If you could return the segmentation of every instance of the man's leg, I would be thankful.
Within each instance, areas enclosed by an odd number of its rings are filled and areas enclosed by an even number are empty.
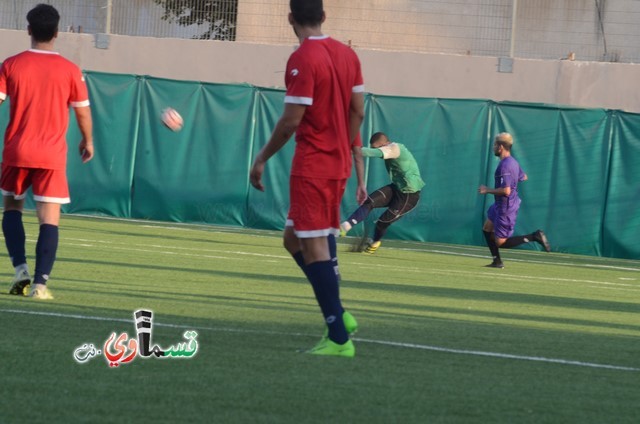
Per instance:
[[[23,295],[31,281],[26,261],[26,254],[25,243],[26,239],[22,216],[22,212],[24,203],[24,199],[16,199],[12,196],[4,196],[3,203],[4,207],[4,211],[2,223],[2,228],[8,253],[10,257],[16,273],[11,286],[9,293],[15,295]]]
[[[420,192],[412,193],[403,193],[393,189],[393,194],[387,210],[380,216],[376,223],[373,237],[371,242],[365,250],[366,253],[375,253],[381,244],[381,240],[387,232],[388,227],[417,206],[420,196]]]
[[[286,226],[284,233],[284,247],[292,256],[305,275],[309,280],[300,242],[292,226]],[[337,249],[334,235],[329,235],[327,239],[332,265],[338,279],[338,297],[339,293],[340,274],[338,269],[337,256]],[[341,304],[341,315],[344,321],[347,333],[350,334],[357,331],[358,325],[356,320],[349,312],[345,311]],[[328,337],[328,331],[326,335]]]
[[[345,344],[348,340],[348,336],[342,317],[344,310],[340,302],[338,278],[334,269],[329,250],[329,244],[327,237],[301,238],[300,242],[305,263],[305,273],[311,284],[329,330],[328,336],[330,340],[338,344]]]
[[[526,243],[534,242],[538,242],[542,246],[547,253],[551,251],[550,245],[545,234],[542,230],[537,230],[530,234],[518,236],[513,236],[503,240],[499,245],[502,248],[512,248],[520,245]]]
[[[488,218],[483,225],[483,233],[493,259],[492,263],[488,265],[490,267],[503,268],[504,266],[500,257],[499,249],[497,244],[496,239],[494,232],[494,227],[493,222]]]
[[[376,208],[380,208],[389,205],[393,197],[393,190],[391,184],[378,189],[370,194],[365,202],[340,225],[341,234],[344,235],[352,228],[359,223],[365,220],[372,210]]]
[[[36,297],[46,296],[46,284],[52,271],[56,256],[59,238],[58,228],[60,219],[60,211],[61,205],[57,203],[39,202],[36,202],[37,213],[40,227],[38,239],[36,246],[36,258],[34,280],[34,286],[30,295]]]

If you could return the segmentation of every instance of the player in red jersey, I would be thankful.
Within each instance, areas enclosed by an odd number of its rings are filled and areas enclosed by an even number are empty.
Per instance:
[[[344,311],[340,303],[335,238],[339,233],[340,216],[339,207],[352,166],[352,155],[355,160],[358,183],[357,200],[362,204],[367,195],[364,179],[364,171],[359,133],[364,114],[364,87],[359,58],[350,47],[322,34],[321,25],[325,19],[322,0],[290,0],[289,21],[301,44],[289,58],[285,76],[286,90],[284,110],[268,142],[257,155],[250,173],[250,181],[255,188],[264,191],[262,177],[267,160],[284,146],[295,132],[296,146],[290,180],[290,206],[284,233],[284,245],[304,272],[311,284],[328,328],[327,332],[320,342],[308,352],[314,354],[353,357],[356,351],[348,335],[358,326],[352,315]]]
[[[79,150],[83,163],[93,158],[92,122],[87,89],[81,70],[74,64],[53,51],[60,17],[56,9],[48,4],[40,4],[27,13],[28,30],[31,40],[31,49],[6,59],[0,68],[0,104],[8,98],[10,105],[10,119],[5,133],[0,182],[4,203],[2,226],[7,248],[16,272],[10,291],[13,295],[23,295],[28,291],[31,281],[26,262],[24,225],[21,218],[27,189],[32,187],[40,227],[36,250],[35,273],[29,296],[41,299],[53,298],[46,285],[54,263],[58,244],[58,229],[61,205],[70,202],[66,173],[67,146],[66,139],[69,117],[69,106],[74,108],[82,139],[79,145]]]

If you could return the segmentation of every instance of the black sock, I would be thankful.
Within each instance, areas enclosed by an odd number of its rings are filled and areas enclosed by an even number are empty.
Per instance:
[[[46,284],[53,267],[55,261],[58,244],[58,226],[47,224],[42,224],[40,227],[40,231],[36,247],[36,256],[35,269],[34,284]]]
[[[501,262],[500,254],[499,253],[499,249],[495,242],[495,237],[493,232],[491,232],[483,231],[483,233],[492,256],[495,262],[496,261]]]
[[[304,273],[305,271],[305,267],[304,258],[302,254],[302,251],[299,251],[292,255],[292,256],[295,261]]]
[[[520,236],[514,236],[509,238],[503,243],[501,247],[504,248],[512,248],[520,245],[526,243],[528,243],[535,240],[534,238],[534,234],[528,234],[530,235]]]
[[[2,222],[2,228],[5,239],[5,243],[13,266],[15,267],[26,263],[25,242],[26,238],[22,218],[22,212],[17,210],[4,211]]]
[[[341,278],[339,271],[337,253],[337,246],[336,239],[334,235],[330,234],[327,238],[329,249],[330,256],[334,269],[339,282]]]
[[[376,225],[372,241],[375,242],[379,241],[383,238],[386,233],[388,226],[383,227],[377,224]]]
[[[329,337],[334,343],[343,344],[348,341],[348,336],[342,318],[342,311],[343,311],[339,297],[338,280],[331,261],[321,261],[305,265],[306,274],[313,288],[317,300],[329,330]]]

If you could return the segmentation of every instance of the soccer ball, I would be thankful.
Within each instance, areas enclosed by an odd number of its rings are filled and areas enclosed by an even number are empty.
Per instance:
[[[184,121],[180,114],[176,110],[172,108],[165,108],[162,112],[161,119],[164,125],[172,131],[176,132],[182,129]]]

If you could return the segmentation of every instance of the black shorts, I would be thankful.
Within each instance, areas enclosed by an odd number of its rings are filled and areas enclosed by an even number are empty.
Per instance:
[[[373,192],[368,197],[367,202],[371,202],[373,208],[387,207],[387,209],[380,217],[377,221],[389,224],[397,220],[416,207],[419,202],[420,196],[420,191],[413,193],[404,193],[400,191],[392,184],[380,188]]]

